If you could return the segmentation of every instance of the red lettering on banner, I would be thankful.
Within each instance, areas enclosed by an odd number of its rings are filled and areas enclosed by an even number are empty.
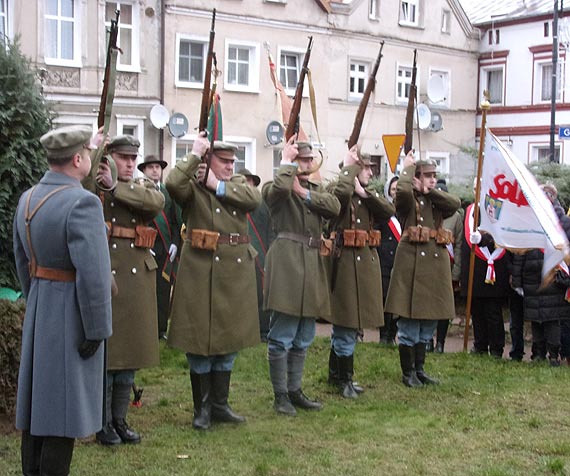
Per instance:
[[[504,174],[502,174],[495,176],[493,183],[496,190],[489,190],[489,194],[492,198],[499,199],[505,199],[519,206],[529,206],[526,198],[522,192],[517,181],[509,182],[506,178]]]

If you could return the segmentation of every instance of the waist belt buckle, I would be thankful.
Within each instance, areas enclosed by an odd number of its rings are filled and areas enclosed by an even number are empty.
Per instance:
[[[239,233],[229,233],[229,245],[230,245],[234,246],[239,244]]]
[[[309,248],[315,247],[315,240],[311,235],[310,237],[309,235],[307,244]]]

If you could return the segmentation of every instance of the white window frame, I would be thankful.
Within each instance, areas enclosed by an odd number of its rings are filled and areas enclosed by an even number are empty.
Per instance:
[[[95,115],[84,114],[82,115],[80,114],[74,115],[63,114],[56,117],[53,121],[54,129],[57,128],[69,125],[86,125],[91,127],[94,135],[97,130],[97,116]]]
[[[202,71],[205,75],[205,69],[208,45],[209,41],[208,37],[199,36],[177,33],[176,36],[175,61],[175,86],[184,88],[203,89],[204,77],[198,82],[194,81],[183,81],[179,79],[180,61],[179,62],[180,50],[180,45],[182,41],[187,41],[203,44],[203,64]]]
[[[430,151],[426,151],[426,158],[429,159],[435,160],[438,164],[436,171],[438,175],[442,175],[449,176],[450,162],[450,152]]]
[[[420,6],[420,0],[400,0],[399,11],[399,24],[403,26],[411,26],[415,27],[419,26]],[[413,19],[410,19],[409,16],[410,7],[414,7],[414,15]],[[407,16],[404,14],[405,10],[405,5],[408,13]]]
[[[535,143],[529,144],[530,150],[528,161],[528,164],[538,162],[539,158],[538,155],[540,150],[546,150],[549,154],[550,146],[548,142],[541,143]],[[556,152],[557,149],[559,152],[559,163],[563,165],[562,144],[560,141],[555,141],[554,147]]]
[[[259,81],[260,59],[260,47],[259,43],[238,40],[226,39],[225,44],[225,57],[224,80],[224,86],[225,90],[241,92],[259,93]],[[248,68],[249,85],[231,84],[229,82],[229,48],[234,47],[242,49],[248,49],[250,53]]]
[[[143,118],[125,115],[117,115],[117,135],[121,135],[124,134],[124,127],[136,127],[137,132],[136,137],[139,140],[140,144],[138,151],[139,151],[139,155],[137,157],[137,165],[144,161],[144,120]],[[144,174],[138,172],[138,168],[134,176],[143,176]]]
[[[433,104],[430,100],[430,106],[433,106],[435,108],[450,108],[451,106],[450,100],[451,94],[451,71],[441,68],[431,68],[430,66],[429,75],[430,78],[435,75],[440,75],[443,79],[444,85],[446,86],[447,94],[444,100]]]
[[[127,29],[131,30],[131,64],[122,64],[121,59],[122,55],[119,53],[117,60],[117,71],[134,72],[141,72],[140,59],[140,7],[139,2],[132,0],[113,1],[105,0],[105,8],[108,3],[115,4],[120,11],[120,5],[129,5],[132,9],[132,24],[126,25],[121,22],[121,16],[119,16],[119,32],[117,40],[117,45],[120,49],[121,30]],[[110,28],[110,22],[105,22],[105,28]]]
[[[534,82],[535,86],[534,91],[534,103],[551,103],[551,98],[544,99],[542,95],[543,85],[543,68],[546,66],[553,66],[552,58],[542,61],[535,61],[535,78]],[[564,63],[558,60],[557,67],[559,70],[559,75],[557,83],[557,94],[556,101],[562,101],[562,92],[564,81]],[[552,73],[548,74],[549,89],[551,89]]]
[[[277,77],[281,82],[281,54],[292,54],[297,55],[298,59],[298,74],[297,79],[299,78],[300,72],[303,64],[304,56],[306,52],[306,49],[295,47],[284,46],[278,48],[278,57],[277,72]],[[287,95],[293,96],[295,93],[296,86],[292,88],[288,87],[284,84],[283,85],[284,89]],[[303,97],[308,97],[307,79],[305,76],[305,83],[303,89]]]
[[[395,95],[397,104],[408,104],[408,97],[403,96],[399,95],[398,90],[398,84],[401,82],[405,85],[405,84],[411,84],[411,74],[409,81],[405,80],[401,81],[399,76],[398,74],[401,69],[409,70],[413,75],[413,67],[412,65],[397,63],[396,72],[396,84]],[[416,81],[416,89],[418,92],[420,87],[419,82],[420,75],[419,72],[419,68],[417,68]],[[405,92],[405,86],[404,87]]]
[[[348,96],[349,100],[358,100],[363,97],[363,93],[366,87],[367,82],[370,75],[370,63],[365,61],[355,60],[357,59],[350,59],[349,62],[349,73]],[[362,93],[357,91],[351,91],[350,86],[350,80],[354,78],[354,84],[358,90],[357,83],[359,79],[364,79],[364,87]],[[364,72],[356,71],[358,70],[352,71],[351,67],[355,64],[355,67],[364,66]]]
[[[13,41],[13,14],[14,10],[13,1],[15,0],[0,0],[3,3],[5,10],[0,21],[4,24],[5,38],[0,39],[0,42],[8,43],[5,40]]]
[[[369,19],[374,20],[375,20],[379,19],[380,15],[380,0],[368,0],[369,5],[368,6],[368,15]]]
[[[442,9],[441,26],[441,32],[445,34],[450,34],[451,32],[451,11],[446,9]]]
[[[79,0],[73,0],[74,15],[72,20],[73,26],[73,59],[63,59],[59,57],[47,57],[47,44],[48,46],[47,35],[48,31],[47,24],[47,20],[54,20],[58,21],[58,37],[60,29],[59,25],[61,22],[62,17],[58,15],[54,16],[47,14],[46,4],[44,2],[44,8],[45,8],[43,17],[44,33],[44,61],[46,65],[52,65],[74,67],[82,67],[81,58],[82,47],[81,28],[81,21],[82,5]],[[59,37],[57,40],[58,51],[58,55],[61,55],[61,40]],[[57,0],[59,10],[60,2],[62,0]]]
[[[488,88],[488,73],[494,71],[502,71],[502,96],[500,102],[495,102],[491,101],[491,105],[505,105],[505,92],[506,87],[505,76],[505,64],[501,64],[497,65],[482,66],[480,69],[480,89],[481,93]]]

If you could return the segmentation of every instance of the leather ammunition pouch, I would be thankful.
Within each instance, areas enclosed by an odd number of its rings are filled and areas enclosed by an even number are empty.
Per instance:
[[[321,256],[326,257],[331,256],[333,251],[333,240],[331,239],[322,238],[320,244],[320,249],[319,251]]]
[[[433,229],[419,225],[417,226],[411,226],[406,229],[402,235],[403,238],[407,237],[410,242],[415,243],[427,243],[430,239],[434,239],[438,245],[446,245],[453,242],[453,236],[451,231],[443,228]]]
[[[154,246],[156,237],[158,233],[156,229],[149,227],[141,225],[137,225],[135,228],[135,239],[134,243],[135,247],[144,248],[153,248]]]
[[[343,237],[343,246],[347,247],[351,247],[360,248],[367,246],[379,246],[381,238],[381,232],[378,230],[368,230],[350,229],[346,229],[342,231]]]
[[[381,234],[380,230],[369,230],[368,233],[368,245],[371,247],[376,247],[380,246],[381,240]]]
[[[220,234],[216,232],[203,229],[191,229],[191,246],[194,248],[215,251],[217,248],[218,241]]]
[[[450,244],[454,242],[453,235],[452,231],[447,229],[441,228],[440,228],[436,230],[436,234],[435,239],[437,244],[441,245],[445,245]]]

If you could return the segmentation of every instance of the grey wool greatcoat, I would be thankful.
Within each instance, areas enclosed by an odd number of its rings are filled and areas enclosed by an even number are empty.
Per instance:
[[[438,245],[432,237],[427,243],[411,243],[407,237],[402,236],[397,250],[385,307],[385,311],[402,317],[414,319],[426,319],[437,320],[455,318],[455,313],[449,254],[445,245]],[[403,234],[408,227],[418,225],[435,229],[441,226],[444,219],[452,215],[460,206],[459,199],[445,192],[433,189],[427,195],[413,191],[412,182],[415,172],[415,165],[404,169],[398,182],[395,203],[398,216],[402,225]]]
[[[112,271],[118,288],[118,294],[112,298],[113,322],[113,334],[108,343],[107,370],[124,370],[151,367],[159,364],[158,328],[157,319],[156,286],[156,271],[158,266],[149,248],[135,247],[133,238],[123,238],[114,236],[111,230],[109,245]],[[144,178],[137,178],[127,182],[119,181],[112,193],[94,188],[103,203],[105,220],[111,228],[115,226],[133,229],[137,226],[148,226],[151,221],[164,207],[164,197],[152,181]]]
[[[331,269],[336,266],[336,275],[334,288],[331,294],[331,323],[353,329],[376,328],[384,325],[382,282],[379,258],[376,247],[365,246],[360,248],[343,247],[339,258],[331,257]],[[330,229],[339,233],[346,229],[372,230],[376,222],[388,220],[395,212],[394,205],[372,188],[367,188],[368,198],[362,198],[355,193],[355,178],[361,169],[358,165],[344,166],[333,189],[333,193],[341,202],[341,211],[339,217],[333,220]]]
[[[257,305],[255,262],[256,251],[250,243],[218,244],[215,251],[191,247],[191,230],[198,229],[213,231],[225,235],[237,233],[241,236],[248,233],[247,213],[258,207],[261,202],[261,194],[256,188],[248,185],[244,176],[235,175],[225,183],[225,196],[218,196],[196,181],[195,174],[201,161],[197,156],[189,155],[177,163],[166,179],[166,187],[171,196],[182,208],[186,223],[187,240],[183,243],[171,311],[171,321],[168,338],[168,344],[185,352],[204,356],[225,355],[259,343],[259,325]]]
[[[85,360],[78,354],[78,347],[85,339],[102,340],[111,336],[111,297],[110,262],[101,204],[98,198],[82,188],[80,182],[64,174],[48,171],[34,189],[30,203],[30,211],[50,192],[62,185],[72,186],[51,196],[32,219],[30,225],[32,247],[39,266],[64,270],[76,270],[76,281],[64,282],[30,277],[28,265],[30,256],[25,227],[25,205],[30,189],[22,195],[14,218],[13,239],[17,272],[26,301],[26,312],[23,326],[21,359],[18,386],[16,425],[19,430],[28,430],[32,435],[81,438],[97,432],[102,426],[103,379],[104,373],[103,346],[91,357]]]
[[[340,202],[335,196],[328,192],[319,184],[310,181],[305,185],[310,191],[310,202],[305,201],[292,191],[293,182],[298,168],[294,165],[283,164],[277,171],[273,182],[266,183],[262,191],[264,199],[269,207],[276,236],[266,256],[264,290],[264,309],[272,310],[299,317],[330,317],[329,285],[325,262],[318,249],[310,247],[305,244],[279,237],[279,233],[284,232],[320,239],[323,226],[323,220],[337,216],[340,211]]]

